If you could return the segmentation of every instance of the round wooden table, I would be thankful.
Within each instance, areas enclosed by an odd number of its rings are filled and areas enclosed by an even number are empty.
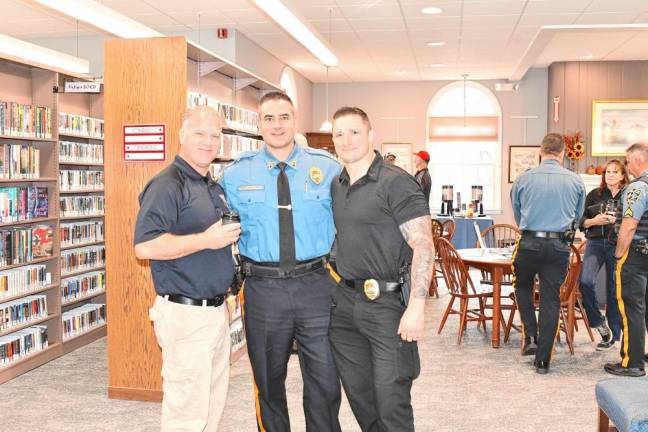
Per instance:
[[[467,266],[490,272],[492,276],[493,296],[492,338],[492,344],[493,348],[499,348],[500,344],[500,324],[501,306],[500,302],[501,292],[501,286],[503,275],[512,273],[512,255],[512,250],[507,248],[501,249],[489,248],[485,249],[477,248],[470,248],[468,249],[459,249],[458,252],[462,260]]]

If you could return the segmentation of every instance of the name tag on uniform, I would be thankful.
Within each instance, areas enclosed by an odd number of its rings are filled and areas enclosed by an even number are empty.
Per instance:
[[[240,191],[249,191],[264,190],[264,185],[245,185],[243,186],[239,186],[238,189]]]

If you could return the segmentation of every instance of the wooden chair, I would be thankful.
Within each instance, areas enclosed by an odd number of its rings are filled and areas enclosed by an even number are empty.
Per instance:
[[[484,243],[487,248],[505,248],[514,247],[521,232],[518,227],[508,224],[496,224],[487,228],[481,232],[481,236],[483,239]],[[481,247],[479,240],[475,246],[477,248]]]
[[[457,345],[460,345],[462,338],[468,322],[475,321],[486,330],[486,321],[492,320],[492,316],[486,316],[485,311],[487,299],[493,297],[492,287],[481,287],[475,288],[466,267],[451,242],[443,237],[436,238],[435,245],[440,254],[443,271],[443,275],[451,297],[442,319],[438,331],[439,335],[442,331],[449,314],[456,314],[460,316],[460,322],[459,331],[457,339]],[[471,308],[469,302],[476,299],[478,303],[478,308]],[[460,305],[458,310],[453,308],[454,303],[456,299],[459,299]]]
[[[440,259],[437,251],[435,251],[435,269],[430,284],[428,291],[430,297],[434,296],[439,299],[438,288],[438,279],[443,277],[442,269],[440,263]],[[433,239],[435,239],[443,236],[443,227],[442,223],[435,219],[431,219],[432,227],[432,231]]]
[[[578,331],[578,321],[583,321],[584,327],[585,327],[592,342],[594,341],[594,338],[589,321],[586,314],[582,298],[582,294],[580,290],[580,284],[577,284],[575,292],[575,304],[578,308],[578,312],[575,316],[574,322],[575,330]],[[586,249],[587,240],[585,238],[576,248],[582,259],[584,258],[585,249]]]
[[[456,228],[456,224],[453,219],[448,219],[442,223],[443,230],[442,233],[442,237],[447,239],[447,240],[451,242],[454,236]]]

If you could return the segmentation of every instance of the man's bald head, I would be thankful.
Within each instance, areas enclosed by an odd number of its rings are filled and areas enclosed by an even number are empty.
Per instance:
[[[207,106],[198,106],[187,111],[183,116],[182,126],[180,130],[180,144],[179,155],[184,159],[197,171],[204,176],[208,170],[209,166],[217,156],[221,155],[221,135],[223,122],[219,114],[214,108]]]
[[[221,129],[224,122],[221,116],[217,110],[210,106],[204,106],[202,105],[191,108],[184,113],[182,119],[181,131],[198,123],[207,122],[216,122],[215,127],[220,127]]]

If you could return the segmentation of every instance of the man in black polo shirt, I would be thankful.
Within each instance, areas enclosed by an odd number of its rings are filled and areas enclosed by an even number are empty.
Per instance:
[[[420,187],[413,177],[398,167],[386,163],[372,147],[373,133],[366,113],[358,108],[343,107],[334,114],[333,136],[336,152],[344,163],[344,170],[331,184],[334,217],[337,230],[337,269],[341,278],[333,295],[333,305],[329,335],[336,364],[352,409],[362,431],[414,431],[414,423],[410,392],[413,380],[419,375],[420,369],[417,341],[423,334],[426,293],[433,273],[434,255],[430,215],[428,205]],[[411,275],[410,291],[407,307],[401,300],[402,277]]]
[[[150,311],[150,315],[163,356],[162,374],[163,378],[162,431],[216,431],[224,407],[229,378],[229,364],[230,344],[228,311],[222,301],[233,277],[232,243],[239,239],[240,224],[222,225],[221,218],[227,207],[223,190],[210,176],[208,168],[218,153],[220,145],[221,121],[216,111],[207,107],[198,107],[188,112],[183,120],[180,136],[180,150],[174,161],[147,184],[140,196],[140,207],[135,230],[135,251],[138,258],[149,259],[157,297]]]

